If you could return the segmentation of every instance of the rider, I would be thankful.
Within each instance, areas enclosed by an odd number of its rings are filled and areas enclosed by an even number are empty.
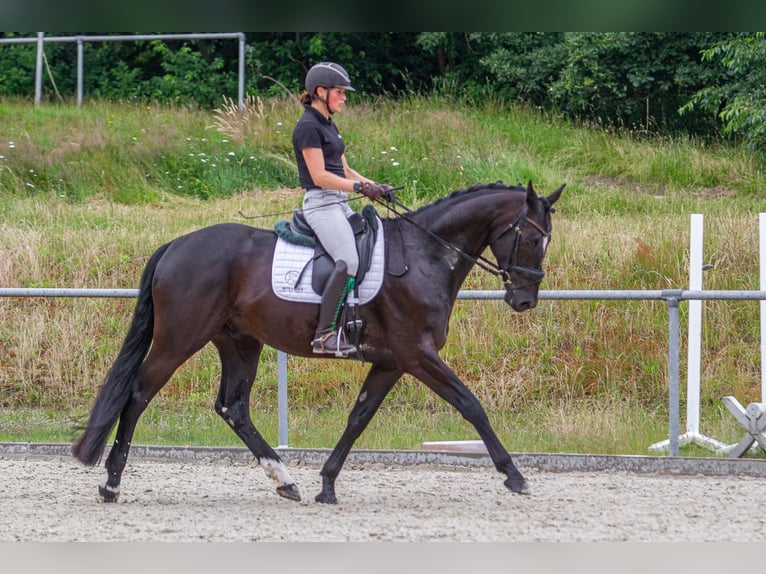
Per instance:
[[[338,330],[338,318],[346,297],[354,287],[359,262],[353,232],[347,218],[354,212],[347,204],[347,192],[358,192],[373,200],[389,196],[393,187],[377,183],[363,176],[348,165],[344,152],[345,144],[331,116],[345,107],[346,92],[353,91],[348,73],[342,66],[332,62],[319,62],[308,71],[305,81],[306,90],[300,98],[305,110],[293,130],[292,138],[301,187],[305,190],[302,206],[306,220],[325,249],[335,262],[335,267],[324,288],[320,309],[319,321],[312,343],[313,353],[345,356],[356,351],[356,347],[343,339],[342,329]]]

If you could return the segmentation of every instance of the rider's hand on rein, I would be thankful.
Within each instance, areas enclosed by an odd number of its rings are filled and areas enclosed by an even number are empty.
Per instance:
[[[373,182],[365,181],[361,183],[359,190],[361,193],[372,200],[378,200],[385,195],[386,191],[387,186]]]

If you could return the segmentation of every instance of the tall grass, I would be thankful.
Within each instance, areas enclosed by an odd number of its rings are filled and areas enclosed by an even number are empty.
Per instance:
[[[547,256],[544,289],[660,289],[688,286],[689,213],[705,214],[706,289],[758,289],[757,213],[765,209],[763,159],[736,147],[698,142],[688,138],[660,139],[575,125],[530,109],[491,104],[476,109],[458,101],[414,97],[401,101],[357,101],[335,118],[346,140],[348,160],[356,169],[380,181],[407,185],[398,197],[412,208],[477,181],[532,181],[542,195],[565,182],[568,188],[556,208],[554,237]],[[215,112],[102,102],[78,108],[60,106],[33,107],[29,102],[0,99],[0,287],[135,287],[146,259],[157,246],[179,235],[217,222],[238,221],[269,228],[299,204],[301,196],[292,159],[291,128],[301,110],[294,101],[248,99],[243,110],[225,99]],[[534,311],[517,315],[501,302],[459,301],[454,310],[449,341],[442,355],[485,405],[496,428],[511,449],[638,453],[667,433],[667,309],[663,302],[542,301]],[[0,299],[0,440],[66,437],[71,418],[85,413],[126,332],[133,300],[21,299]],[[733,393],[742,403],[760,398],[757,302],[704,302],[703,363],[703,432],[727,441],[737,439],[738,431],[721,408],[720,396]],[[209,346],[181,368],[142,419],[137,440],[239,444],[211,412],[220,373],[216,354]],[[291,445],[331,446],[339,435],[366,369],[364,365],[290,358]],[[472,438],[474,433],[456,413],[416,382],[406,377],[394,390],[358,446],[414,448],[424,439]],[[276,443],[276,352],[266,351],[253,392],[252,415],[268,440]],[[466,289],[499,289],[496,279],[476,269],[467,278]],[[683,334],[687,310],[682,304]]]

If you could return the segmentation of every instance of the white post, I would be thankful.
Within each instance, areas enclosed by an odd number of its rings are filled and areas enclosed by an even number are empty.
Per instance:
[[[687,369],[687,432],[694,436],[699,434],[700,406],[701,341],[702,327],[702,300],[689,300],[688,352]],[[703,214],[691,214],[690,241],[689,284],[689,289],[693,291],[702,290],[703,244]]]
[[[761,354],[761,402],[766,404],[766,300],[760,300]],[[760,269],[760,290],[766,290],[766,213],[759,213],[759,221]]]
[[[689,299],[689,308],[688,356],[687,365],[687,428],[685,433],[678,438],[678,446],[685,446],[693,443],[710,450],[719,452],[727,446],[715,439],[700,434],[701,343],[702,335],[702,299]],[[690,291],[702,291],[703,261],[703,214],[692,214],[690,230],[689,285]],[[649,450],[668,450],[671,446],[670,441],[661,441],[650,446]]]
[[[760,300],[760,307],[761,381],[761,403],[766,403],[766,300]],[[766,213],[759,213],[759,242],[760,290],[766,290]],[[725,405],[741,424],[750,425],[757,416],[750,420],[749,415],[751,406],[756,404],[751,402],[746,411],[733,396],[727,396],[723,398]],[[736,458],[742,456],[753,444],[744,439],[740,442],[729,445],[725,445],[718,450],[719,454],[727,454]],[[760,445],[761,435],[752,435],[757,437]],[[739,416],[744,413],[745,419]]]

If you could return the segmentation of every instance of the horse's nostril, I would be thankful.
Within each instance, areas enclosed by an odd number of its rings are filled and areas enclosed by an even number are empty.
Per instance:
[[[526,299],[522,300],[513,302],[511,306],[515,311],[519,312],[523,312],[531,309],[536,306],[536,301],[531,299]]]

